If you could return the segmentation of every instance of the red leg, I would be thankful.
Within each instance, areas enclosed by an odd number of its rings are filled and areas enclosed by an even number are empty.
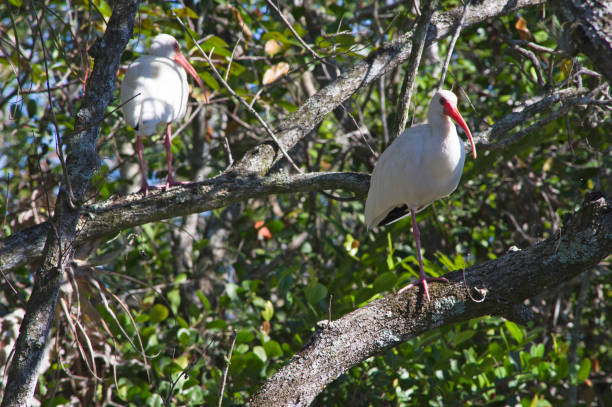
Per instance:
[[[184,182],[176,181],[173,176],[172,163],[171,140],[172,140],[171,129],[171,123],[168,123],[167,125],[165,138],[164,143],[166,151],[167,162],[168,172],[166,187],[167,188],[178,185],[184,185]]]
[[[427,281],[443,281],[448,282],[447,278],[440,277],[436,278],[432,277],[427,278],[424,272],[421,253],[420,240],[420,231],[419,231],[414,210],[410,208],[411,215],[413,228],[413,233],[416,244],[417,258],[419,263],[420,271],[420,276],[419,281],[423,286],[426,300],[430,301]],[[412,283],[399,290],[399,293],[414,285],[414,283]]]
[[[144,147],[142,142],[142,138],[139,134],[136,139],[136,147],[137,155],[139,162],[140,169],[141,175],[141,188],[140,192],[144,192],[147,196],[149,192],[149,187],[146,176],[146,169],[143,157],[143,151]]]

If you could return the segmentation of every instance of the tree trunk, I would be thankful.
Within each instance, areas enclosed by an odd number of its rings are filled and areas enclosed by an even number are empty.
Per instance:
[[[603,74],[608,81],[612,82],[612,2],[604,0],[554,0],[553,3],[556,14],[564,25],[564,31],[563,35],[566,41],[567,50],[572,54],[580,52],[589,57],[599,72]]]

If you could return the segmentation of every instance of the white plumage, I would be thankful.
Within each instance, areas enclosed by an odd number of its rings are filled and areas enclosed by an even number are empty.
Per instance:
[[[365,220],[368,227],[381,226],[391,223],[411,214],[413,218],[413,225],[421,274],[426,296],[429,301],[429,296],[421,259],[419,233],[414,214],[423,209],[436,200],[449,195],[455,190],[460,180],[465,159],[465,151],[451,118],[456,121],[465,131],[471,143],[474,158],[476,158],[476,151],[470,131],[457,109],[457,97],[450,91],[442,90],[435,93],[429,105],[428,123],[415,126],[404,131],[381,155],[372,174],[365,210]]]
[[[142,189],[147,193],[149,189],[146,178],[146,173],[142,156],[142,137],[152,135],[159,125],[166,124],[165,144],[168,164],[168,174],[167,187],[181,183],[174,180],[172,173],[172,156],[170,148],[171,140],[171,124],[181,119],[185,115],[189,88],[185,71],[186,69],[202,88],[202,82],[194,68],[180,52],[179,45],[175,38],[166,34],[160,34],[153,39],[149,51],[151,55],[144,55],[140,57],[130,65],[126,72],[121,86],[120,97],[123,111],[126,122],[135,129],[137,134],[136,147],[142,174]]]

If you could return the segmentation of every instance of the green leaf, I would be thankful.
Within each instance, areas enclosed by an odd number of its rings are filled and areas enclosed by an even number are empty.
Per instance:
[[[388,269],[392,271],[393,270],[395,269],[395,265],[394,263],[392,254],[388,254],[386,258],[387,265]]]
[[[216,79],[209,73],[206,71],[202,71],[204,72],[199,72],[199,75],[204,82],[207,86],[209,88],[212,90],[216,90],[216,91],[220,90],[220,86]]]
[[[347,34],[340,34],[335,36],[334,36],[332,41],[336,44],[339,45],[349,46],[354,44],[355,42],[355,38],[353,35]]]
[[[183,347],[187,347],[194,344],[196,340],[196,332],[193,331],[189,329],[181,328],[177,331],[177,337],[179,341],[183,346]]]
[[[511,321],[506,320],[505,323],[506,328],[514,339],[515,339],[518,344],[522,344],[524,337],[523,333],[521,329],[518,325]]]
[[[264,362],[268,361],[267,360],[267,357],[266,352],[262,346],[255,346],[253,349],[253,353],[260,359]]]
[[[271,340],[269,341],[264,343],[263,346],[265,350],[266,354],[269,358],[280,357],[284,354],[281,347],[278,342],[274,341],[275,340]]]
[[[311,304],[314,305],[320,301],[327,297],[327,288],[319,283],[314,283],[316,284],[311,284],[307,286],[305,291],[307,301]]]
[[[233,301],[238,301],[239,297],[237,293],[239,286],[233,283],[228,283],[225,288],[225,290],[229,298]]]
[[[205,40],[204,44],[205,44],[212,47],[219,48],[227,48],[228,44],[221,38],[215,35],[212,35]]]
[[[591,362],[589,358],[584,358],[580,364],[580,366],[577,375],[577,379],[579,383],[585,381],[588,377],[590,373],[591,367]]]
[[[198,297],[204,306],[207,312],[210,312],[211,307],[209,301],[200,290],[197,290],[196,293]]]
[[[569,365],[568,361],[566,357],[561,357],[558,362],[555,370],[557,378],[557,379],[561,380],[565,378],[566,378],[569,373]]]
[[[150,320],[154,323],[158,323],[163,321],[168,317],[169,313],[169,311],[167,307],[161,304],[156,304],[149,310],[149,314]]]
[[[397,275],[393,272],[387,271],[380,275],[375,279],[373,284],[375,292],[381,292],[386,291],[390,289],[394,286],[397,281]]]
[[[222,331],[226,330],[227,326],[227,324],[224,320],[220,320],[219,319],[212,321],[206,325],[206,329],[214,330],[218,330]]]
[[[272,319],[274,312],[274,307],[271,301],[267,300],[265,304],[265,309],[261,312],[262,316],[265,321],[269,321]]]
[[[177,315],[176,318],[176,320],[179,326],[183,328],[189,328],[189,324],[181,317]]]
[[[94,2],[94,4],[96,4],[98,10],[102,15],[105,19],[109,19],[112,13],[112,10],[108,3],[103,0],[99,0]]]
[[[453,339],[453,345],[456,346],[470,339],[474,336],[476,332],[472,330],[462,330],[457,333],[457,334]]]
[[[167,293],[167,297],[170,303],[170,305],[172,310],[175,314],[178,312],[178,308],[180,305],[181,301],[181,297],[179,288],[176,288],[171,290]]]
[[[197,20],[198,16],[197,13],[188,7],[185,7],[181,8],[173,8],[172,10],[177,17],[183,18],[187,17],[192,18],[196,18]]]
[[[254,340],[255,336],[253,333],[247,330],[242,330],[237,333],[236,339],[236,343],[239,344],[248,343]]]
[[[532,357],[539,357],[539,358],[543,357],[545,352],[545,348],[543,343],[541,343],[531,346],[530,353]]]

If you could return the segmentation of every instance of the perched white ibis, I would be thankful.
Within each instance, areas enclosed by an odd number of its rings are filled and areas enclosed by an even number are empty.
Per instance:
[[[461,176],[465,159],[465,151],[451,118],[461,126],[469,138],[474,158],[476,158],[476,150],[471,133],[457,108],[457,96],[450,91],[440,90],[435,93],[429,105],[428,123],[415,126],[406,130],[382,153],[373,172],[365,208],[365,220],[368,227],[388,225],[411,214],[417,256],[420,268],[420,281],[423,285],[426,299],[430,300],[427,281],[423,268],[420,247],[420,234],[416,220],[415,213],[425,208],[436,200],[449,195],[456,189]],[[438,278],[429,278],[429,280],[446,280]]]
[[[166,34],[158,34],[152,41],[149,51],[150,55],[142,55],[131,64],[127,70],[121,86],[120,97],[123,111],[126,122],[136,130],[136,147],[142,178],[142,190],[147,194],[149,189],[143,157],[143,150],[142,137],[152,135],[160,124],[166,124],[166,132],[164,141],[167,159],[168,173],[166,187],[181,184],[173,178],[171,144],[172,137],[171,124],[183,117],[186,111],[186,105],[189,89],[185,69],[203,89],[202,81],[193,67],[180,51],[178,41],[173,37]]]

